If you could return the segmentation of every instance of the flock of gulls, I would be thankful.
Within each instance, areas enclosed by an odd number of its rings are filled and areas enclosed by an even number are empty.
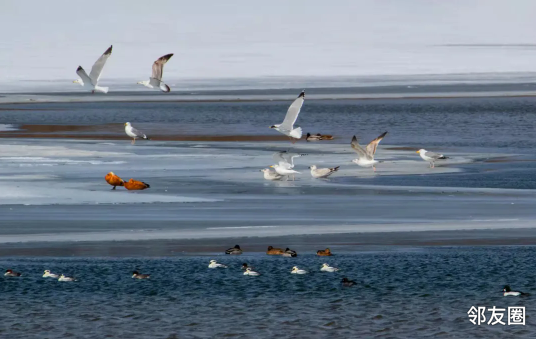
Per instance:
[[[77,68],[76,72],[80,78],[72,82],[77,83],[93,93],[97,92],[106,93],[109,91],[109,87],[102,87],[98,85],[104,66],[111,55],[113,46],[110,46],[98,59],[93,65],[89,76],[81,65]],[[140,81],[137,83],[149,88],[159,90],[163,92],[170,92],[171,90],[169,86],[162,81],[163,71],[164,66],[173,55],[174,54],[166,54],[155,61],[152,66],[152,73],[149,80]]]
[[[293,144],[302,137],[303,132],[301,127],[295,125],[305,99],[305,91],[302,91],[290,106],[282,123],[269,126],[287,137]],[[110,46],[98,59],[92,67],[89,76],[80,65],[76,71],[80,78],[74,81],[93,93],[98,92],[107,93],[110,88],[98,86],[99,80],[106,62],[111,55],[113,46]],[[295,174],[301,174],[294,169],[293,158],[300,155],[291,155],[287,152],[279,152],[273,156],[277,163],[263,170],[265,180],[288,180],[290,176],[295,180]],[[351,161],[361,167],[371,167],[376,172],[376,165],[382,161],[375,160],[375,155],[378,145],[388,133],[384,132],[364,147],[360,145],[357,136],[352,136],[351,145],[358,157]],[[174,54],[169,53],[159,58],[153,63],[150,79],[137,83],[152,89],[160,90],[164,92],[170,92],[170,87],[162,81],[163,71],[164,66]],[[423,160],[429,162],[430,168],[435,168],[435,161],[447,159],[444,155],[421,149],[417,152]],[[329,168],[319,168],[312,164],[309,168],[313,178],[327,178],[338,170],[340,166]],[[125,122],[125,132],[132,140],[133,145],[137,139],[149,140],[148,136],[132,126],[130,122]],[[136,188],[130,188],[121,180],[111,182],[105,179],[115,190],[115,186],[124,186],[128,189],[144,189],[150,186],[146,184],[142,185],[137,182],[129,185]],[[330,135],[314,134],[308,133],[304,139],[308,142],[330,140],[334,138]],[[107,176],[115,176],[111,171]],[[116,182],[122,183],[116,185]]]

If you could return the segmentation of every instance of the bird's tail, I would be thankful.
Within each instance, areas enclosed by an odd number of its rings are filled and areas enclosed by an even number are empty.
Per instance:
[[[338,171],[338,170],[340,166],[336,166],[338,167],[330,168],[331,173],[332,172],[334,172]]]
[[[144,135],[143,134],[143,139],[148,140],[150,140],[148,136]]]
[[[301,127],[296,127],[291,131],[290,136],[296,139],[300,139],[302,136],[303,132]]]
[[[443,159],[441,160],[447,159],[451,159],[449,157],[442,155],[437,159]]]
[[[108,94],[109,88],[110,87],[102,87],[100,88],[102,92],[106,94],[107,92]]]

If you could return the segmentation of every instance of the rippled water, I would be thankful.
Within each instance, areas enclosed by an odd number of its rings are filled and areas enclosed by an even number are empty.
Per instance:
[[[495,149],[530,152],[536,147],[535,112],[536,97],[521,98],[478,98],[374,100],[306,100],[297,123],[304,128],[304,132],[332,134],[338,138],[337,142],[347,142],[354,133],[360,135],[364,141],[372,139],[384,131],[390,131],[383,143],[390,145],[401,145],[435,147],[463,147]],[[188,103],[180,102],[122,103],[80,103],[13,105],[0,105],[0,123],[18,125],[31,124],[90,125],[99,126],[110,124],[119,124],[114,127],[97,127],[95,131],[123,135],[123,123],[129,121],[152,136],[167,135],[279,135],[268,126],[282,121],[290,101]],[[22,111],[11,111],[10,108],[29,109]]]
[[[269,257],[261,253],[230,257],[221,255],[148,259],[144,258],[124,259],[49,259],[29,258],[0,260],[0,266],[24,272],[21,278],[0,277],[0,337],[21,338],[73,337],[80,338],[210,338],[237,337],[321,338],[335,336],[343,338],[414,338],[421,337],[470,338],[535,337],[533,312],[536,308],[534,247],[443,247],[340,254],[326,259],[309,254],[300,255],[296,258]],[[492,307],[526,306],[527,326],[473,325],[466,314],[472,305]],[[68,284],[40,277],[44,269],[76,275],[80,281]],[[504,284],[535,295],[521,298],[502,296],[501,290]],[[244,262],[253,265],[262,275],[258,277],[243,276],[239,266]],[[130,272],[135,269],[152,274],[151,280],[139,281],[130,278]],[[205,267],[212,258],[229,265],[228,269],[211,270]],[[343,289],[338,282],[345,276],[357,281],[358,286]],[[318,270],[323,262],[340,268],[342,272],[324,273]],[[293,264],[310,271],[307,275],[293,275],[289,273]]]

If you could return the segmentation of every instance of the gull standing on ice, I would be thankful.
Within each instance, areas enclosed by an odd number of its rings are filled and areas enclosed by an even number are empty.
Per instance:
[[[167,62],[173,55],[173,53],[162,56],[153,63],[152,70],[152,74],[149,80],[141,81],[136,84],[141,84],[149,88],[159,89],[164,92],[170,92],[170,87],[162,81],[163,69],[164,66]]]
[[[133,127],[132,126],[130,122],[126,122],[125,125],[125,132],[129,137],[133,138],[132,142],[130,143],[135,144],[135,139],[141,138],[147,140],[148,140],[148,137],[143,133]]]
[[[311,174],[313,178],[326,178],[335,172],[339,170],[339,166],[332,168],[317,168],[316,165],[312,165],[308,168],[311,170]]]
[[[434,153],[435,152],[426,151],[425,149],[421,149],[416,152],[417,153],[418,153],[422,159],[430,163],[430,168],[435,168],[435,161],[440,160],[448,159],[448,157],[447,157],[442,154]]]
[[[87,73],[80,65],[76,71],[80,78],[72,82],[74,83],[78,83],[85,88],[92,91],[93,95],[96,91],[104,93],[107,93],[109,89],[108,87],[102,87],[98,86],[98,82],[100,78],[103,69],[106,62],[111,55],[112,51],[112,46],[110,46],[99,58],[95,63],[92,68],[88,77]]]
[[[380,162],[373,159],[378,145],[381,140],[385,137],[388,132],[385,132],[379,136],[368,144],[365,150],[360,144],[359,146],[358,140],[354,134],[351,142],[351,146],[357,153],[359,157],[351,161],[362,167],[372,167],[375,172],[376,170],[375,164]]]
[[[289,137],[292,143],[294,143],[302,137],[302,131],[301,127],[294,128],[294,124],[297,119],[304,101],[305,92],[303,90],[298,97],[291,105],[288,110],[284,120],[281,124],[272,125],[270,127],[285,135]]]

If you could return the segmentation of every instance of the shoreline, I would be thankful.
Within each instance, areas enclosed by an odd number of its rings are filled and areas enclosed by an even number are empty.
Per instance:
[[[504,229],[482,230],[429,231],[366,233],[351,233],[308,235],[285,236],[196,239],[150,240],[92,242],[85,241],[75,242],[54,242],[10,243],[2,244],[0,251],[0,257],[20,257],[29,256],[52,257],[166,257],[186,255],[224,255],[224,251],[238,243],[246,254],[263,254],[269,245],[276,247],[289,247],[296,250],[303,255],[314,255],[317,250],[329,247],[336,257],[337,253],[381,251],[388,251],[412,248],[451,246],[536,246],[536,228]]]

